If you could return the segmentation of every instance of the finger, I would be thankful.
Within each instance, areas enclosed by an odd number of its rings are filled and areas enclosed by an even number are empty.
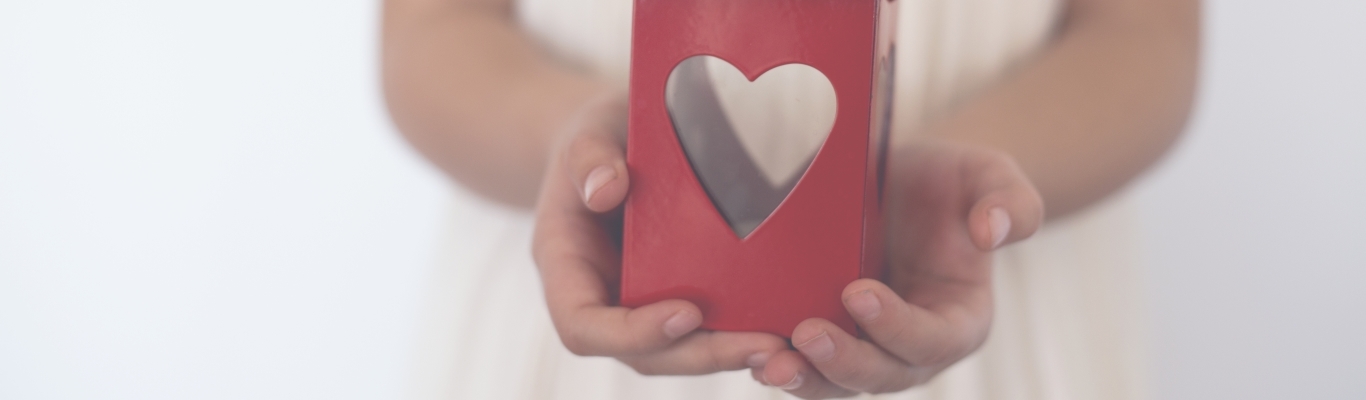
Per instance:
[[[577,355],[623,357],[643,354],[667,348],[678,339],[695,330],[702,322],[702,314],[696,306],[684,300],[667,300],[636,308],[605,306],[607,298],[588,295],[605,292],[598,290],[588,291],[581,288],[602,283],[594,277],[568,277],[542,273],[547,281],[555,280],[559,282],[553,285],[547,283],[546,294],[553,323],[561,340],[568,350]]]
[[[615,208],[624,200],[628,187],[628,177],[624,154],[624,143],[619,134],[614,131],[612,122],[600,121],[584,122],[580,133],[571,138],[565,149],[564,159],[574,185],[587,208],[596,212],[604,212]]]
[[[772,334],[749,332],[730,332],[700,331],[686,336],[664,350],[639,356],[621,358],[624,362],[643,375],[697,375],[762,366],[772,354],[785,350],[787,346],[785,339]]]
[[[904,390],[918,383],[910,366],[870,342],[858,339],[827,320],[813,318],[802,322],[794,329],[792,340],[796,349],[828,380],[837,385],[857,392],[884,393]]]
[[[629,356],[662,349],[699,326],[703,316],[696,306],[684,300],[670,300],[632,309],[610,306],[613,297],[609,288],[615,285],[619,272],[619,254],[602,224],[595,216],[585,212],[563,171],[552,171],[542,191],[533,240],[533,253],[541,278],[550,315],[563,344],[574,354],[600,356]]]
[[[871,342],[914,368],[927,368],[934,372],[967,356],[985,341],[991,322],[991,301],[989,288],[945,288],[941,290],[962,290],[961,293],[945,294],[959,300],[932,304],[927,308],[907,303],[883,283],[869,279],[860,279],[847,286],[842,296],[846,308]],[[912,376],[912,384],[917,384],[928,378],[923,371],[916,371],[917,375]]]
[[[973,243],[981,250],[991,250],[1029,237],[1040,227],[1044,217],[1044,208],[1042,198],[1023,171],[1009,157],[984,155],[968,165],[973,205],[968,214],[968,224]]]
[[[806,399],[818,399],[854,396],[857,392],[839,386],[829,381],[797,352],[789,350],[784,350],[773,355],[762,371],[763,382],[771,386],[777,387],[795,396]]]

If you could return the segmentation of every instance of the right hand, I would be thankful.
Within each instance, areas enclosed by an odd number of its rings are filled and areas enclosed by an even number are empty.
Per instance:
[[[548,308],[559,337],[568,350],[577,355],[614,357],[644,375],[698,375],[763,366],[771,355],[788,348],[785,339],[768,333],[699,331],[703,316],[698,306],[684,300],[667,300],[636,308],[615,305],[620,282],[622,205],[630,185],[624,155],[626,109],[624,99],[617,97],[592,101],[570,120],[551,157],[536,206],[533,255],[542,279]]]

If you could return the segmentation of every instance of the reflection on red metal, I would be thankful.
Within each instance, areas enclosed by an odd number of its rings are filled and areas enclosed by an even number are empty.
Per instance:
[[[840,302],[843,288],[858,277],[881,277],[883,259],[879,180],[879,164],[888,126],[895,13],[893,0],[636,0],[631,63],[629,133],[627,159],[632,184],[625,208],[621,304],[635,307],[675,297],[695,302],[704,312],[704,328],[733,331],[761,331],[789,337],[795,325],[808,318],[826,318],[853,334],[855,326]],[[666,85],[672,71],[687,58],[706,54],[729,62],[751,81],[773,68],[790,63],[807,64],[825,75],[834,89],[837,103],[834,126],[804,173],[768,217],[742,238],[717,208],[688,160],[666,103]]]

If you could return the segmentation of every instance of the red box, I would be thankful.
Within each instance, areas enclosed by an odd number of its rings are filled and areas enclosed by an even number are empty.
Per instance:
[[[853,334],[857,330],[841,304],[842,288],[860,277],[880,278],[883,264],[880,175],[889,121],[896,13],[894,0],[636,0],[632,49],[627,157],[632,186],[626,202],[623,238],[621,305],[634,307],[674,298],[690,300],[703,309],[705,329],[736,331],[763,331],[787,337],[798,323],[813,316],[828,319]],[[695,55],[713,55],[730,63],[752,81],[777,66],[794,63],[809,65],[824,74],[834,89],[836,106],[833,128],[800,178],[773,212],[745,237],[740,237],[713,203],[683,149],[666,102],[666,84],[676,65]]]

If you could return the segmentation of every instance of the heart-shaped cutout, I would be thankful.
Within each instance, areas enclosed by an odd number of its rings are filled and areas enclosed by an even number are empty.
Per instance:
[[[801,64],[786,64],[768,70],[752,82],[730,63],[718,58],[704,55],[691,57],[679,63],[670,74],[666,89],[666,104],[676,132],[694,171],[714,204],[739,237],[745,237],[773,212],[792,190],[833,128],[836,115],[836,94],[828,78],[816,68]]]

